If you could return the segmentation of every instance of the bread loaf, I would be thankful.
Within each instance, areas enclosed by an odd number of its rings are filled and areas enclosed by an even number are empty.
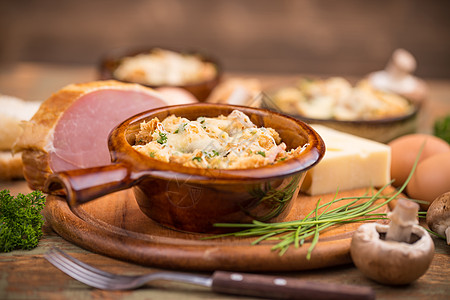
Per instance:
[[[22,161],[20,155],[13,156],[11,150],[16,140],[21,134],[23,130],[21,124],[24,120],[29,120],[38,109],[41,102],[33,101],[26,101],[15,97],[4,95],[0,95],[0,176],[0,180],[7,180],[23,178],[22,165]]]
[[[41,102],[31,101],[25,101],[15,97],[4,95],[0,95],[0,108],[1,106],[0,115],[0,150],[6,151],[10,151],[18,136],[22,133],[21,122],[25,120],[29,120],[38,109]]]

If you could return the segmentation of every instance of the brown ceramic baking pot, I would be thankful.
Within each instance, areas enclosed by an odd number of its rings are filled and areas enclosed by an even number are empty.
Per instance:
[[[211,233],[223,231],[213,224],[220,223],[246,223],[256,220],[268,222],[282,221],[291,208],[291,200],[296,199],[300,185],[303,180],[306,171],[319,162],[325,153],[325,145],[320,136],[309,126],[303,122],[290,117],[267,110],[238,106],[211,104],[190,104],[154,109],[129,118],[114,129],[109,138],[109,147],[113,163],[108,166],[62,172],[51,176],[47,182],[48,189],[56,194],[64,192],[70,205],[80,204],[122,189],[133,187],[136,200],[142,212],[155,221],[165,226],[182,231]],[[250,117],[251,121],[259,127],[271,127],[277,131],[289,149],[305,145],[304,150],[294,158],[263,167],[248,169],[209,169],[186,167],[176,163],[166,163],[144,155],[132,148],[140,123],[157,117],[162,120],[172,114],[194,120],[199,116],[214,117],[231,113],[235,109],[239,109]]]

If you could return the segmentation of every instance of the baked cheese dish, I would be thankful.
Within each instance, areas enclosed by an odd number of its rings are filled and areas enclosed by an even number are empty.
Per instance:
[[[319,119],[330,119],[351,121],[356,120],[372,120],[403,116],[411,113],[415,107],[405,98],[396,94],[375,89],[367,80],[362,80],[354,87],[345,79],[341,77],[332,77],[324,80],[319,79],[315,80],[301,79],[296,86],[286,87],[275,92],[273,99],[276,105],[284,112],[310,118]]]
[[[204,61],[197,55],[191,54],[184,54],[162,49],[155,49],[148,53],[139,54],[135,56],[125,57],[114,72],[115,77],[122,80],[155,86],[166,85],[183,85],[196,83],[212,79],[218,73],[215,67],[212,63]]]
[[[239,110],[234,110],[227,116],[221,115],[215,118],[200,117],[195,120],[190,120],[172,115],[161,121],[157,118],[140,124],[140,130],[136,135],[135,144],[133,148],[143,154],[165,162],[174,162],[190,167],[225,169],[237,169],[254,168],[276,163],[290,158],[303,151],[307,144],[287,151],[285,143],[281,141],[279,134],[272,128],[258,127],[252,123],[249,117]]]

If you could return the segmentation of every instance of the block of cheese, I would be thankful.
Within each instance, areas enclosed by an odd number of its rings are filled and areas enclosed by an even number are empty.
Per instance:
[[[391,156],[390,147],[384,144],[345,133],[320,125],[312,125],[312,127],[317,131],[324,141],[326,146],[326,151],[322,160],[315,166],[307,172],[306,176],[301,188],[301,191],[310,195],[318,195],[332,193],[339,191],[349,190],[368,187],[380,187],[386,184],[390,181],[390,164]]]

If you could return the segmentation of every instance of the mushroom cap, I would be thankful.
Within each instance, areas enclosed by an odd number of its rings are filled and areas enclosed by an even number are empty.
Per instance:
[[[422,276],[427,270],[434,256],[434,244],[431,238],[424,228],[417,225],[413,226],[412,233],[417,240],[409,243],[383,240],[389,226],[375,223],[368,223],[360,226],[353,235],[350,251],[353,262],[360,271],[369,278],[383,284],[394,285],[400,285],[410,283]]]
[[[450,226],[450,191],[441,195],[434,200],[428,209],[426,218],[426,222],[429,228],[433,231],[441,235],[446,235],[446,231]],[[447,245],[450,241],[447,237]]]
[[[392,63],[398,68],[403,71],[407,73],[412,73],[415,71],[417,64],[416,60],[412,54],[406,50],[404,49],[396,49],[392,55]]]

